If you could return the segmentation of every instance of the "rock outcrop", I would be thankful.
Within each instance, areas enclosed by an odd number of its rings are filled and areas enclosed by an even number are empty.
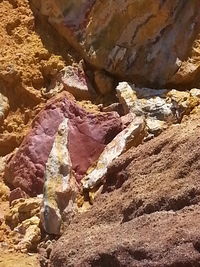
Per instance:
[[[156,266],[160,267],[185,266],[198,266],[200,261],[199,246],[200,239],[199,224],[200,183],[199,162],[200,156],[199,142],[200,134],[199,130],[200,122],[198,113],[180,125],[174,125],[157,137],[137,147],[131,149],[113,162],[108,171],[102,192],[96,199],[91,209],[83,214],[77,214],[61,238],[54,244],[50,259],[50,266],[133,266],[139,267]]]
[[[165,129],[171,124],[176,123],[180,123],[182,119],[185,114],[189,114],[200,102],[199,94],[200,90],[198,89],[192,89],[189,91],[182,91],[162,89],[158,90],[146,88],[138,88],[134,85],[126,82],[120,82],[116,89],[119,101],[122,105],[125,113],[132,113],[138,116],[142,116],[145,118],[149,134],[149,137],[153,135],[153,136],[158,134]]]
[[[11,228],[13,230],[15,242],[15,249],[25,252],[35,250],[37,246],[41,239],[40,220],[40,214],[41,198],[33,198],[25,199],[22,198],[15,200],[11,203],[11,207],[9,211],[5,217],[6,222]]]
[[[61,267],[66,266],[82,266],[101,267],[108,266],[159,267],[200,266],[200,159],[199,131],[200,123],[200,0],[52,0],[0,0],[0,202],[0,266],[38,266],[29,253],[40,253],[41,266]]]
[[[145,0],[113,1],[80,0],[76,1],[72,0],[65,1],[45,0],[36,1],[32,0],[33,5],[37,7],[41,14],[47,16],[48,20],[67,41],[73,45],[86,61],[98,68],[103,69],[114,75],[147,86],[153,85],[161,86],[172,83],[177,84],[197,83],[200,70],[199,60],[200,54],[199,38],[200,28],[200,19],[199,0],[189,1],[185,0],[181,1],[177,0],[173,1],[169,0],[163,1]]]
[[[10,160],[7,165],[5,173],[5,179],[8,184],[14,188],[19,187],[32,197],[43,192],[44,176],[46,166],[59,126],[65,118],[69,119],[68,125],[69,129],[68,140],[68,148],[72,164],[72,169],[74,170],[77,181],[80,181],[91,164],[97,159],[104,148],[121,130],[122,125],[120,117],[117,113],[89,113],[76,104],[72,96],[71,96],[65,92],[50,101],[34,120],[30,133],[27,135],[22,144],[15,154]]]
[[[109,168],[113,161],[114,160],[131,147],[139,145],[142,141],[146,134],[145,127],[145,121],[142,117],[138,118],[134,118],[134,115],[133,118],[129,125],[110,142],[105,148],[99,157],[97,162],[92,166],[89,168],[86,175],[82,181],[84,190],[85,189],[91,189],[100,184],[107,173],[108,168]]]

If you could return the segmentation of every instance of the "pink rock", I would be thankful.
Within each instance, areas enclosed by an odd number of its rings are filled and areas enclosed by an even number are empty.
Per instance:
[[[94,161],[96,161],[106,145],[121,131],[122,127],[121,119],[118,114],[114,112],[106,113],[89,113],[76,104],[70,94],[63,92],[58,96],[50,100],[42,111],[38,114],[33,123],[30,133],[26,136],[21,145],[16,153],[7,164],[5,172],[5,179],[11,186],[15,188],[19,187],[31,196],[34,196],[43,192],[44,177],[45,167],[59,126],[65,117],[69,119],[70,130],[68,144],[69,142],[69,151],[72,163],[73,170],[75,171],[76,179],[80,181],[88,168]]]
[[[93,89],[91,84],[88,79],[88,78],[83,69],[82,62],[78,65],[67,66],[61,70],[53,80],[51,83],[49,89],[48,87],[48,92],[43,92],[45,96],[49,97],[49,98],[64,90],[72,94],[76,99],[81,100],[86,100],[91,99],[92,95],[96,94],[95,93],[94,89]]]
[[[11,206],[12,201],[13,201],[20,198],[28,198],[28,196],[22,189],[18,187],[18,188],[15,189],[11,191],[9,198],[9,203]]]

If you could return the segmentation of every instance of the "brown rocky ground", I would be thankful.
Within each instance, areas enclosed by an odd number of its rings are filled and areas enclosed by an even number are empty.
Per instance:
[[[54,247],[51,257],[51,266],[169,266],[200,266],[199,242],[200,238],[199,225],[200,208],[199,203],[200,197],[199,144],[200,134],[199,129],[200,125],[199,112],[180,125],[173,126],[156,138],[136,148],[131,149],[112,164],[107,176],[107,180],[103,187],[102,195],[99,195],[90,211],[75,217],[72,223]]]

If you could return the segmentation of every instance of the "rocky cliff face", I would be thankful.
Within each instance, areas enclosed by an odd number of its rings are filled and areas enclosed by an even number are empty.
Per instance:
[[[20,253],[40,253],[40,266],[145,266],[171,266],[199,266],[200,259],[199,206],[199,151],[200,77],[200,0],[131,0],[98,0],[1,0],[0,5],[0,111],[0,248],[1,256],[0,261],[8,263],[9,253],[14,253],[10,265],[18,266],[13,257],[20,258],[19,267],[26,265],[27,257]],[[36,267],[35,256],[30,264]]]
[[[31,0],[42,14],[48,17],[48,21],[81,53],[85,60],[98,68],[105,70],[121,79],[127,79],[148,86],[152,85],[161,86],[168,84],[178,84],[193,83],[196,76],[199,72],[199,66],[198,59],[200,55],[199,38],[200,13],[198,0],[190,1],[185,0],[181,1],[178,0],[174,1],[168,0],[164,1],[144,0],[125,1],[123,0],[115,1],[87,1],[57,1],[51,0],[37,1]]]

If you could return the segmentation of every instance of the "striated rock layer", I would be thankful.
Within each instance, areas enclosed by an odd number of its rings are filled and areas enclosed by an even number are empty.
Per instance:
[[[198,0],[189,1],[185,0],[164,0],[160,0],[156,1],[152,0],[114,0],[108,1],[86,0],[67,0],[69,1],[42,0],[38,1],[32,0],[32,4],[40,10],[40,13],[48,17],[49,22],[57,29],[59,33],[65,37],[88,62],[99,68],[123,78],[147,85],[154,84],[158,86],[162,86],[172,82],[176,84],[181,84],[197,82],[200,71],[199,59],[200,55],[199,35],[200,31],[200,4]]]

